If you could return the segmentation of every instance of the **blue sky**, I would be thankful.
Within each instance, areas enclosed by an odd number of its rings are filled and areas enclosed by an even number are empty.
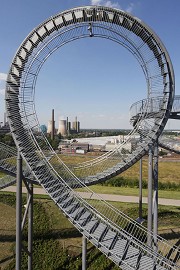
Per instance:
[[[134,58],[122,47],[107,40],[97,39],[92,38],[73,42],[63,47],[52,55],[47,61],[40,72],[37,82],[36,89],[36,107],[39,120],[41,124],[47,124],[51,116],[51,108],[55,109],[56,128],[58,125],[58,119],[66,118],[68,115],[70,121],[74,120],[76,115],[79,119],[82,128],[130,128],[129,119],[129,109],[132,103],[144,98],[146,98],[146,88],[145,79],[141,69]],[[31,30],[48,18],[64,10],[79,6],[95,4],[108,6],[121,9],[129,12],[142,20],[154,30],[162,40],[168,51],[174,67],[176,82],[176,95],[180,94],[180,59],[179,55],[180,37],[179,25],[180,25],[180,0],[142,0],[138,1],[120,0],[111,1],[105,0],[28,0],[1,0],[0,20],[0,121],[3,121],[4,107],[4,92],[6,75],[9,69],[11,61],[22,41],[24,40]],[[169,128],[178,128],[178,123],[172,121],[166,126]]]

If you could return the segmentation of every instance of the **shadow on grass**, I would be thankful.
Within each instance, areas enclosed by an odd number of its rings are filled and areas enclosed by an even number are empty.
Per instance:
[[[172,247],[166,256],[166,258],[170,259],[173,263],[177,263],[179,260],[180,253],[178,250],[174,255],[174,252],[173,247]],[[179,246],[180,244],[180,238],[175,244],[175,246]],[[172,259],[171,257],[172,255]]]
[[[170,229],[168,232],[164,232],[160,233],[160,236],[163,238],[167,240],[180,239],[180,232],[176,232],[172,230],[174,229]],[[178,246],[180,244],[179,242]]]
[[[15,242],[16,238],[16,236],[14,235],[1,235],[0,233],[0,242]]]
[[[14,256],[16,255],[11,255],[13,256],[9,256],[1,260],[0,259],[0,264],[4,263],[16,257]],[[0,267],[0,269],[1,269],[1,268]]]

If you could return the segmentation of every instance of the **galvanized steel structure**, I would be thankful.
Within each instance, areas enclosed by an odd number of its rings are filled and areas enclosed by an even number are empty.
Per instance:
[[[140,20],[125,12],[120,10],[96,6],[88,6],[68,10],[50,18],[33,30],[23,42],[17,52],[12,62],[7,80],[6,93],[6,109],[11,131],[18,150],[19,163],[21,156],[30,170],[32,175],[43,187],[55,203],[64,213],[77,229],[108,257],[123,269],[160,269],[174,269],[178,268],[175,262],[178,256],[179,248],[169,246],[167,241],[147,230],[142,226],[115,208],[93,192],[84,184],[83,179],[95,177],[97,181],[106,179],[128,168],[143,156],[148,149],[148,144],[153,144],[161,133],[168,119],[174,96],[174,77],[172,65],[167,51],[158,37],[151,29]],[[137,60],[141,66],[147,82],[147,98],[150,99],[162,95],[162,101],[158,117],[151,119],[144,117],[146,110],[142,113],[125,142],[112,151],[90,162],[81,164],[71,171],[60,159],[53,150],[40,130],[35,108],[34,94],[38,75],[43,65],[52,53],[66,44],[81,38],[105,38],[124,46]],[[143,131],[144,140],[135,149],[128,153],[123,150],[125,144],[129,142],[133,135]],[[97,200],[90,201],[83,199],[72,187],[80,187],[89,194],[89,200],[93,195]],[[18,176],[20,182],[22,178],[22,173],[19,166]],[[20,253],[21,247],[19,237],[17,249]],[[29,270],[32,266],[32,257],[30,257]],[[20,200],[17,208],[20,214]],[[29,188],[29,196],[32,197],[32,192]],[[32,206],[29,198],[29,209]],[[20,257],[17,262],[20,268]],[[19,182],[19,196],[21,187]]]

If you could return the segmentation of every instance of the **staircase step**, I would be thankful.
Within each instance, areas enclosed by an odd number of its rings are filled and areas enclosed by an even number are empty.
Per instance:
[[[136,248],[130,245],[129,246],[127,250],[127,253],[124,259],[127,260],[130,258],[130,259],[134,257],[137,257],[139,254],[139,250]]]
[[[152,270],[150,269],[154,270],[155,262],[154,263],[153,258],[151,258],[146,255],[144,255],[143,257],[142,255],[141,261],[140,259],[139,270]],[[156,264],[156,270],[162,270],[166,268],[159,266],[157,266]]]
[[[73,220],[78,220],[83,213],[84,210],[85,212],[85,208],[81,206],[82,207],[77,208],[71,215],[71,218],[75,219]]]
[[[102,244],[107,247],[109,248],[111,245],[116,236],[116,233],[110,230],[109,229],[107,233],[102,240]]]
[[[66,210],[66,213],[70,214],[74,212],[75,210],[76,212],[76,208],[77,210],[80,206],[80,203],[76,201],[75,202],[68,206],[67,206],[65,210]]]
[[[50,193],[51,192],[49,192],[54,199],[55,198],[56,198],[60,196],[63,196],[63,194],[70,194],[70,192],[65,190],[68,190],[64,187],[62,188],[58,189],[60,190],[55,190],[55,191]]]
[[[69,197],[71,196],[67,197],[64,201],[63,199],[62,203],[60,203],[62,208],[65,209],[69,206],[71,206],[74,201],[75,201],[74,197]]]
[[[92,234],[96,240],[97,239],[99,241],[102,234],[107,228],[107,227],[108,226],[103,223],[99,223],[99,224],[95,230]]]
[[[52,185],[52,186],[45,188],[47,189],[49,193],[51,193],[57,190],[62,190],[63,187],[62,183],[58,182],[58,183]]]
[[[112,253],[118,255],[121,259],[124,254],[125,248],[127,244],[127,240],[125,239],[123,239],[119,238],[115,244],[111,251]]]
[[[85,226],[86,223],[87,225],[88,220],[91,220],[89,219],[93,216],[92,215],[89,211],[86,211],[86,212],[82,214],[82,215],[78,221],[78,224],[83,227]]]
[[[59,195],[56,191],[55,196],[55,198],[53,194],[52,197],[54,197],[54,199],[55,199],[57,204],[59,204],[63,201],[68,197],[69,197],[69,192],[67,191],[68,192],[64,192],[62,196],[62,192],[60,193],[59,191]]]
[[[99,224],[98,220],[94,218],[94,215],[91,220],[90,218],[90,220],[84,227],[84,231],[85,229],[88,233],[92,233],[96,228]]]

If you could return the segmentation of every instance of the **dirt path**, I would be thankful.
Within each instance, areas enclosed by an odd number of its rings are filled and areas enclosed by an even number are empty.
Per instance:
[[[138,197],[134,196],[128,196],[109,194],[98,194],[101,198],[107,201],[114,201],[127,202],[138,203],[139,199]],[[180,200],[169,199],[159,198],[159,204],[161,205],[165,205],[180,206]],[[88,192],[76,192],[79,194],[84,198],[86,199],[90,198],[91,199],[97,199],[96,195],[87,193]],[[45,190],[42,188],[34,188],[34,192],[35,194],[44,195],[46,194]],[[12,192],[16,192],[16,188],[15,186],[12,186],[2,189],[2,191]],[[147,198],[145,197],[142,198],[143,203],[147,203]],[[23,193],[26,193],[26,189],[27,188],[23,187]]]

